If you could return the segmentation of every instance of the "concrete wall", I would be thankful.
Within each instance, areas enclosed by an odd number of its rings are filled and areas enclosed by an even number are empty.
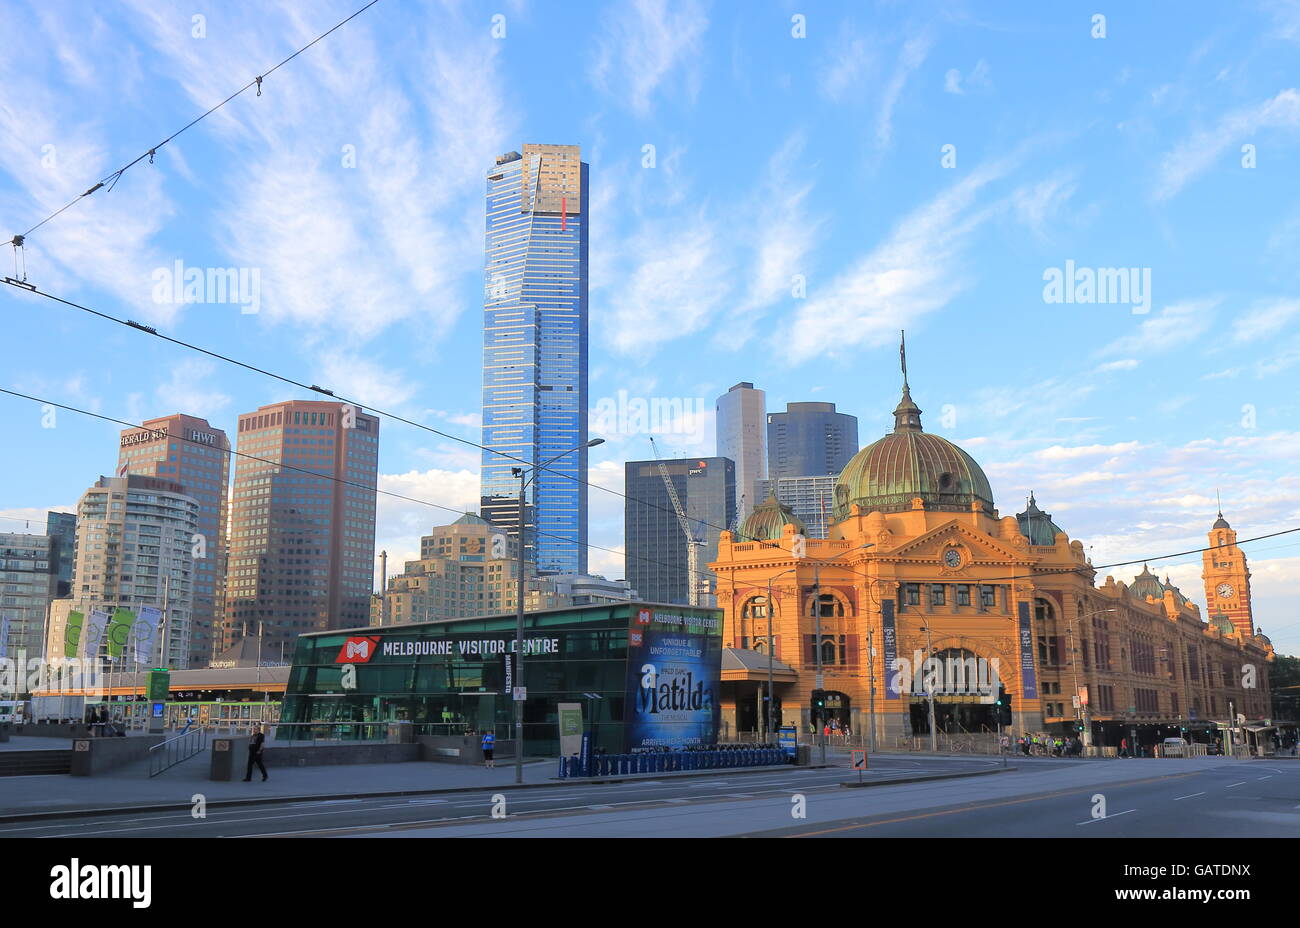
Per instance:
[[[417,739],[421,760],[461,764],[482,764],[481,735],[422,736]],[[498,739],[494,749],[494,761],[514,760],[514,741]]]
[[[94,776],[123,765],[148,758],[150,749],[164,740],[164,735],[139,735],[130,737],[106,738],[79,738],[73,741],[72,759],[70,772],[71,776]]]
[[[342,765],[410,762],[420,760],[420,748],[417,744],[353,743],[283,746],[267,741],[261,758],[269,773],[279,769],[307,766]],[[223,781],[242,780],[247,769],[249,736],[222,736],[212,740],[209,779]],[[254,776],[259,773],[254,767]]]
[[[29,723],[14,727],[12,734],[16,735],[58,738],[85,738],[95,736],[88,725],[78,723],[36,724]]]

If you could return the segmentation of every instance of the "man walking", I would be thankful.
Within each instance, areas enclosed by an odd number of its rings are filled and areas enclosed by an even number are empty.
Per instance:
[[[265,736],[262,730],[262,725],[253,725],[253,734],[248,746],[248,760],[244,782],[251,782],[253,766],[255,763],[263,775],[261,780],[265,781],[269,778],[262,758],[264,748]]]
[[[495,740],[495,735],[493,731],[489,730],[483,734],[481,743],[485,766],[488,768],[494,768],[494,761],[493,757]]]

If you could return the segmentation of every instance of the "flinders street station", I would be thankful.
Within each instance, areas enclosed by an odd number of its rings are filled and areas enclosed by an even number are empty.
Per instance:
[[[1271,713],[1268,676],[1274,648],[1252,621],[1250,573],[1236,533],[1222,513],[1208,521],[1202,572],[1209,615],[1143,565],[1099,579],[1084,550],[1031,496],[1023,512],[1001,517],[981,465],[954,443],[925,431],[905,380],[892,431],[859,451],[838,476],[828,538],[810,538],[791,509],[770,495],[734,532],[722,532],[715,562],[717,604],[724,614],[724,644],[738,656],[723,668],[723,727],[749,733],[776,724],[839,728],[885,747],[935,731],[938,736],[1021,734],[1075,735],[1100,748],[1155,744],[1173,735],[1203,742],[1221,741],[1230,719],[1246,719],[1237,734],[1266,731]],[[762,716],[769,692],[776,707],[770,724]]]

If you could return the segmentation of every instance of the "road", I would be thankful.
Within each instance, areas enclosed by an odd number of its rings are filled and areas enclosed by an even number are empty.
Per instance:
[[[721,771],[715,776],[559,786],[410,797],[277,803],[240,808],[211,808],[201,820],[182,812],[102,816],[0,825],[1,837],[546,837],[717,836],[820,837],[1300,837],[1300,763],[1217,759],[1105,760],[1021,759],[1012,762],[1016,769],[990,775],[852,789],[840,785],[858,776],[845,767],[821,770]],[[885,783],[920,775],[997,770],[998,761],[985,758],[875,756],[869,777]]]

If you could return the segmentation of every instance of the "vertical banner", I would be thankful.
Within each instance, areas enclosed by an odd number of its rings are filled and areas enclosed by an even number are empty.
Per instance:
[[[0,658],[8,658],[8,645],[10,629],[10,619],[7,617],[0,617]]]
[[[98,658],[100,644],[110,620],[109,614],[103,610],[93,610],[89,617],[83,637],[85,656],[94,659]]]
[[[1030,617],[1029,604],[1021,601],[1018,605],[1020,643],[1020,659],[1021,677],[1024,699],[1037,699],[1036,675],[1034,666],[1033,635]]]
[[[115,611],[107,629],[108,642],[107,647],[109,658],[115,660],[122,656],[136,618],[135,614],[131,610],[119,607]]]
[[[628,632],[628,650],[624,722],[625,750],[666,747],[676,749],[689,745],[714,744],[720,727],[722,631],[721,613],[714,610],[681,608],[662,609],[635,607]]]
[[[131,636],[134,640],[134,659],[137,663],[142,665],[150,663],[154,643],[162,616],[161,610],[152,606],[143,606],[140,611]],[[167,655],[162,655],[162,664],[167,664]]]
[[[77,611],[70,611],[65,625],[64,658],[77,658],[82,635],[85,618],[84,613]]]
[[[897,665],[897,646],[895,622],[895,601],[887,598],[882,600],[882,624],[883,652],[886,684],[885,691],[885,699],[899,699],[901,694],[901,672]]]

